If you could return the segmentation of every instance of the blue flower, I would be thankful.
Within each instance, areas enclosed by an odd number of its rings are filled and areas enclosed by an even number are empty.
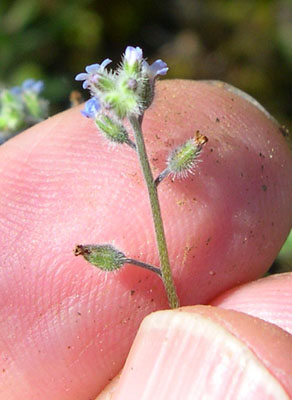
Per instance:
[[[17,95],[21,95],[22,91],[21,87],[17,86],[13,87],[10,89],[10,92],[14,95],[19,96]]]
[[[82,115],[83,115],[88,118],[95,118],[100,108],[100,104],[97,98],[95,97],[90,98],[85,104],[84,110],[81,111]]]
[[[28,79],[23,82],[21,87],[22,89],[22,91],[31,91],[37,93],[35,94],[39,94],[42,91],[44,87],[44,83],[40,80],[37,81],[33,79]]]
[[[99,77],[99,75],[104,69],[111,61],[110,59],[106,59],[100,64],[94,64],[90,65],[85,68],[86,73],[80,73],[76,75],[75,80],[80,81],[84,80],[83,84],[83,88],[86,89],[93,85],[98,81]]]
[[[143,69],[146,74],[147,74],[149,79],[152,84],[156,78],[159,75],[165,75],[167,72],[169,68],[168,68],[166,63],[161,60],[157,60],[151,65],[149,65],[145,60],[143,63]]]
[[[20,87],[18,86],[14,87],[10,89],[10,92],[15,95],[20,95],[24,92],[34,92],[35,94],[39,94],[43,89],[44,88],[44,84],[43,81],[39,80],[37,81],[31,78],[25,80]]]
[[[140,47],[136,47],[128,46],[125,51],[124,57],[127,62],[130,65],[128,66],[133,66],[136,62],[140,62],[141,61],[143,57],[143,53],[141,48]]]

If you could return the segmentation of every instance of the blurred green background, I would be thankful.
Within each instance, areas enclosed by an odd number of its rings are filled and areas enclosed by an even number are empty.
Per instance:
[[[291,130],[292,126],[292,0],[106,0],[0,0],[0,87],[19,85],[26,78],[42,79],[45,83],[44,97],[48,98],[51,104],[51,115],[70,106],[69,96],[72,90],[80,90],[80,82],[74,82],[74,76],[83,70],[86,65],[99,62],[108,57],[114,61],[113,65],[119,62],[121,53],[127,45],[141,46],[150,61],[161,57],[170,67],[167,78],[208,79],[219,79],[228,82],[252,95],[261,103],[283,124]],[[292,264],[291,247],[290,243],[290,257],[288,263]]]
[[[0,0],[0,84],[15,85],[29,77],[44,80],[46,85],[45,95],[52,103],[52,112],[63,109],[69,105],[68,97],[72,89],[80,89],[80,83],[75,83],[73,79],[76,73],[83,71],[85,65],[100,61],[107,57],[117,63],[126,45],[138,45],[143,48],[150,61],[159,56],[171,66],[167,78],[220,79],[228,82],[256,97],[273,114],[283,123],[291,127],[292,113],[292,0],[106,0]]]

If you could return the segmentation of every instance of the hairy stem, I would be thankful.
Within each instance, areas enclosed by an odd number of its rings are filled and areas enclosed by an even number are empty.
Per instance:
[[[142,118],[139,119],[135,116],[130,116],[129,120],[133,129],[135,138],[137,151],[141,167],[147,187],[149,196],[153,219],[157,243],[159,254],[162,278],[167,294],[169,304],[171,308],[176,308],[180,305],[174,284],[170,267],[167,247],[163,225],[157,191],[157,188],[152,174],[147,155],[144,141],[141,128]]]

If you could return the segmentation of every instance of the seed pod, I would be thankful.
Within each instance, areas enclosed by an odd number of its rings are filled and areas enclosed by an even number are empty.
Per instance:
[[[167,162],[167,168],[168,172],[176,177],[187,177],[189,173],[193,173],[194,168],[197,162],[198,157],[202,149],[204,144],[208,141],[207,137],[196,133],[195,137],[188,140],[182,145],[173,150],[168,157]]]
[[[75,256],[81,255],[90,263],[95,266],[104,271],[112,271],[116,270],[120,268],[125,264],[127,260],[125,255],[110,244],[105,244],[101,245],[77,245],[74,251]]]

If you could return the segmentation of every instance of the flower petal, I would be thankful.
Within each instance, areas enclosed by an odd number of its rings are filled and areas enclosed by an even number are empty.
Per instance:
[[[101,68],[105,68],[106,66],[112,62],[112,60],[107,58],[108,59],[106,59],[102,62],[100,66]]]
[[[97,98],[95,97],[93,97],[87,101],[83,110],[81,111],[82,115],[86,116],[88,118],[95,118],[95,117],[97,113],[100,108],[100,104]]]
[[[80,73],[75,76],[75,80],[78,81],[86,80],[88,78],[88,74],[86,73]]]
[[[83,89],[87,89],[89,86],[89,81],[87,80],[85,80],[82,85]]]
[[[27,79],[22,83],[21,87],[22,91],[31,91],[37,93],[35,94],[39,94],[42,91],[44,87],[44,83],[40,80],[36,81],[35,79],[29,78],[31,79]]]
[[[98,72],[100,68],[100,64],[91,64],[93,65],[86,66],[86,68],[85,69],[88,74],[93,74]]]
[[[151,71],[156,75],[154,76],[161,75],[165,75],[167,72],[169,68],[168,68],[166,63],[161,60],[156,60],[150,67]]]
[[[140,47],[136,47],[128,46],[125,51],[125,59],[129,65],[133,65],[137,62],[141,61],[143,56],[143,53],[141,48]]]

